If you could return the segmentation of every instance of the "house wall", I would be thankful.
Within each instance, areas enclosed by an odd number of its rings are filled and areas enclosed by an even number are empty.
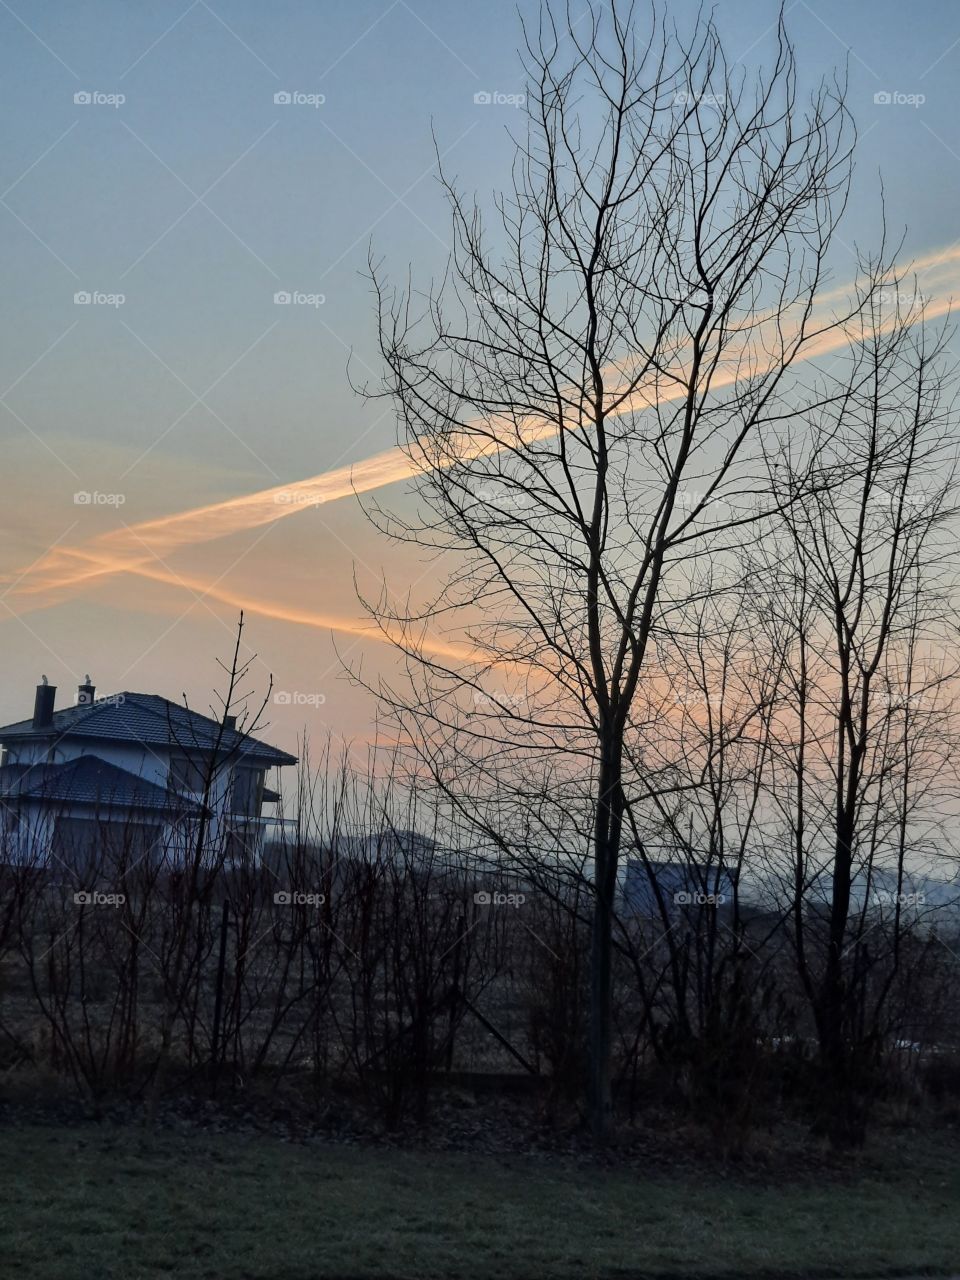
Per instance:
[[[8,763],[29,767],[36,764],[62,765],[85,756],[96,756],[125,773],[167,791],[171,782],[171,760],[177,756],[190,756],[190,741],[155,746],[139,742],[88,737],[57,734],[56,721],[40,735],[3,740]],[[213,856],[228,847],[236,857],[261,856],[264,832],[275,832],[280,819],[270,803],[265,816],[261,810],[262,800],[248,784],[232,795],[239,762],[231,762],[229,766],[216,770],[212,794],[205,797],[195,792],[181,791],[186,798],[206,805],[210,815],[202,819],[205,841]],[[49,856],[58,816],[74,822],[89,821],[95,817],[95,805],[66,806],[50,799],[35,802],[12,800],[0,814],[0,826],[5,846],[16,845],[12,853],[15,858]],[[128,823],[163,822],[165,843],[189,851],[196,847],[198,818],[181,819],[172,827],[164,812],[118,808],[105,793],[99,806],[102,816]],[[55,688],[37,688],[37,707],[53,712]],[[78,690],[78,703],[93,700],[94,690],[86,684]],[[177,771],[177,782],[192,781],[184,771]],[[101,730],[110,734],[109,717],[105,720]],[[16,775],[12,770],[9,775],[16,791]],[[233,813],[235,804],[249,811]],[[263,783],[271,770],[261,770]],[[82,845],[82,830],[76,837]]]
[[[101,823],[116,823],[122,827],[128,824],[158,828],[155,852],[157,858],[182,859],[186,844],[186,833],[181,824],[171,824],[162,814],[145,810],[95,810],[92,806],[61,803],[44,805],[33,802],[20,802],[19,821],[15,827],[8,827],[3,834],[3,861],[15,865],[54,866],[56,857],[53,851],[56,825],[62,818],[90,824],[92,836]]]
[[[25,741],[11,744],[10,760],[29,765],[45,762],[61,764],[85,755],[94,755],[144,780],[164,788],[168,786],[171,757],[185,754],[179,748],[153,747],[132,743],[77,739],[60,739],[51,750],[49,741]],[[90,806],[44,806],[22,804],[21,830],[7,843],[10,847],[7,857],[12,860],[48,858],[52,840],[54,815],[92,819],[95,815]],[[214,852],[226,845],[228,833],[239,824],[229,816],[228,808],[235,764],[217,772],[207,804],[212,811],[206,833],[206,845]],[[248,856],[260,856],[265,830],[273,828],[274,824],[270,816],[245,819],[243,825],[243,846]],[[189,835],[182,824],[175,829],[164,823],[165,847],[182,855],[192,847]],[[141,815],[135,810],[116,814],[119,820],[138,821]],[[202,796],[195,794],[190,797],[200,802]]]

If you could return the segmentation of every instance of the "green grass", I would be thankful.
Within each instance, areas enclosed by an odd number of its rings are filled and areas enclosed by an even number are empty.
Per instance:
[[[556,1280],[658,1277],[857,1277],[960,1272],[960,1161],[946,1144],[906,1158],[890,1157],[890,1174],[764,1186],[712,1174],[650,1177],[529,1157],[501,1158],[332,1146],[294,1146],[264,1136],[160,1135],[143,1148],[138,1131],[104,1127],[58,1128],[18,1125],[0,1132],[0,1272],[30,1280],[202,1280],[344,1280],[355,1277],[412,1280]]]

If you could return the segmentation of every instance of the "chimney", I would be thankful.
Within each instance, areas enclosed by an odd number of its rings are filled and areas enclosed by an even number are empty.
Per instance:
[[[223,721],[224,727],[229,730],[235,730],[236,728],[237,715],[225,715]]]
[[[41,684],[37,686],[32,724],[35,729],[48,728],[52,726],[56,690],[56,686],[49,685],[46,675],[42,675]]]
[[[92,685],[89,674],[86,674],[84,683],[80,684],[78,688],[77,699],[77,705],[92,705],[95,699],[95,687]]]

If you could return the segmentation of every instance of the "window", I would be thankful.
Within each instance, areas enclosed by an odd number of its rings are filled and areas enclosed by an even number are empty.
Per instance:
[[[231,812],[250,817],[259,817],[261,810],[264,770],[247,767],[237,767],[233,774],[231,802]]]
[[[171,756],[167,786],[178,793],[197,794],[202,794],[204,790],[207,769],[205,763],[185,756]]]

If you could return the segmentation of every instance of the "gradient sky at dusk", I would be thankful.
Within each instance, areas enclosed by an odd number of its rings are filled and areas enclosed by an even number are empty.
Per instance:
[[[388,649],[350,631],[363,622],[352,582],[372,583],[382,570],[399,597],[431,568],[411,551],[386,547],[350,498],[296,508],[289,517],[173,548],[145,575],[134,570],[50,587],[63,573],[51,548],[77,546],[132,525],[301,481],[366,459],[393,444],[396,430],[386,406],[361,401],[344,372],[351,347],[355,380],[376,376],[374,317],[365,268],[369,244],[401,276],[411,262],[421,282],[443,267],[448,239],[446,211],[434,180],[433,131],[449,172],[482,197],[508,181],[514,108],[473,103],[477,91],[523,92],[513,1],[392,0],[265,4],[242,0],[31,5],[0,0],[0,92],[6,126],[0,157],[3,293],[0,364],[3,446],[0,722],[27,715],[41,671],[59,686],[62,706],[87,670],[103,693],[129,688],[180,696],[205,709],[241,602],[248,605],[248,639],[260,656],[255,682],[313,698],[271,708],[269,738],[295,750],[298,732],[362,740],[370,731],[372,704],[340,677],[335,645],[377,670],[395,661]],[[876,243],[881,174],[891,229],[907,227],[906,258],[948,251],[960,241],[960,12],[954,4],[856,0],[840,5],[800,1],[785,6],[805,82],[850,59],[850,102],[860,133],[854,196],[831,261],[836,284],[851,277],[853,245]],[[728,53],[752,69],[771,54],[776,2],[737,0],[714,7]],[[323,305],[274,305],[281,290],[324,295]],[[960,293],[960,263],[948,259],[934,286]],[[74,304],[80,291],[125,295],[123,306]],[[274,104],[278,91],[326,96],[321,106]],[[123,105],[73,102],[76,93],[124,94]],[[881,91],[924,97],[920,105],[874,103]],[[123,502],[75,503],[78,491],[121,497]],[[696,6],[680,0],[671,7],[682,27]],[[382,496],[403,501],[398,485]]]

